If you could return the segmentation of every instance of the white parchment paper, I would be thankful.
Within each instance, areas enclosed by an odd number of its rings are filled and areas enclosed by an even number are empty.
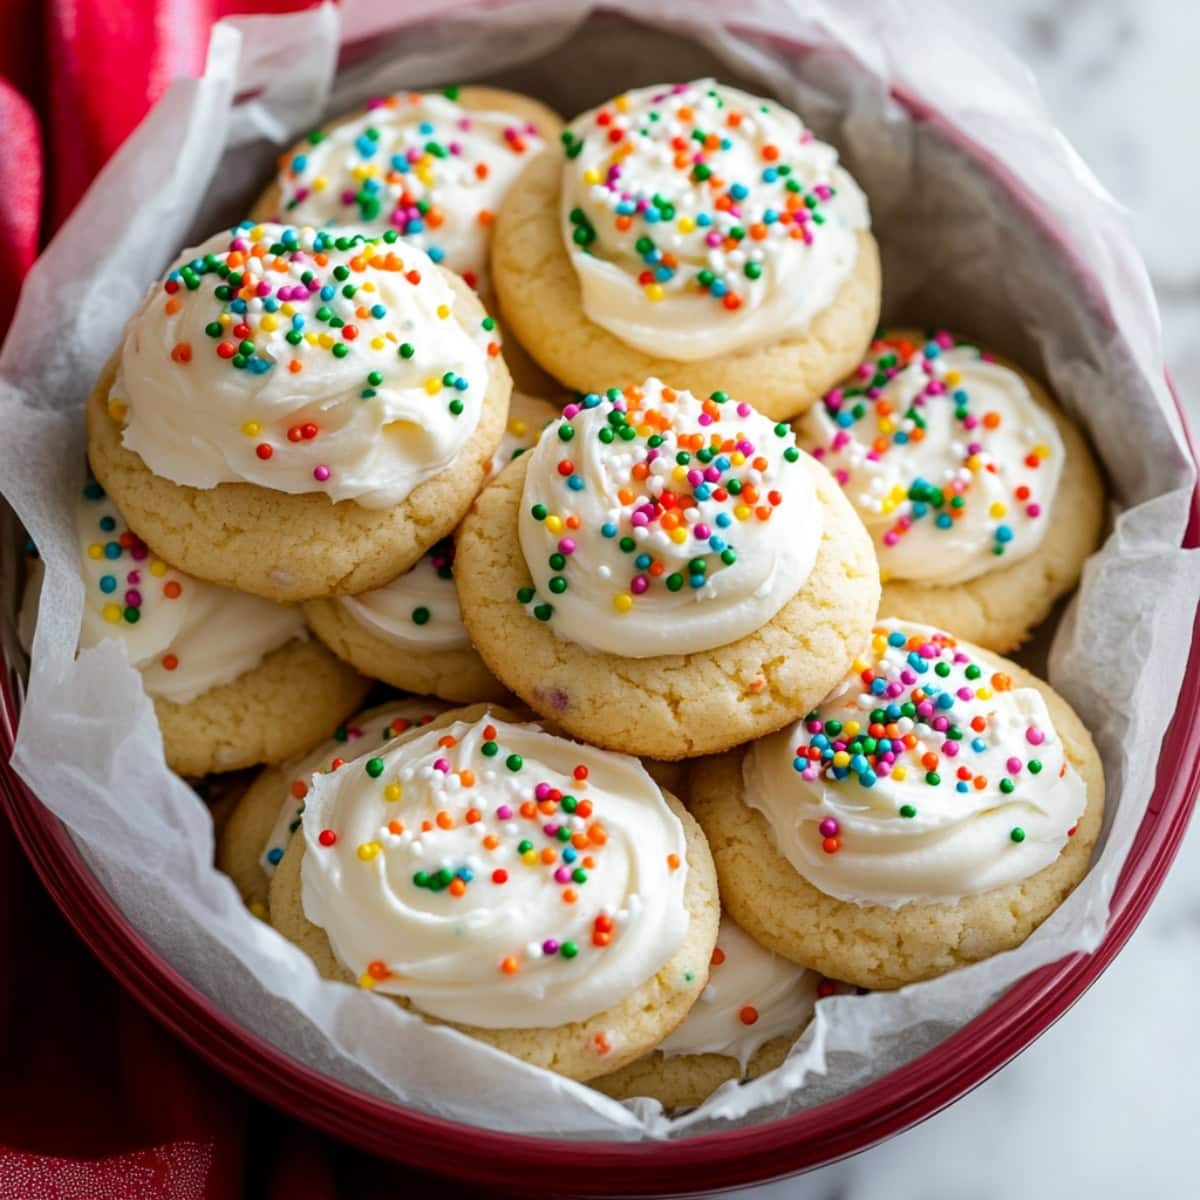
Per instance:
[[[435,0],[392,6],[353,1],[297,15],[239,20],[216,27],[205,77],[176,83],[105,170],[31,273],[0,362],[0,483],[45,560],[46,582],[14,764],[36,793],[64,821],[115,901],[163,956],[232,1015],[295,1057],[352,1085],[443,1115],[500,1129],[594,1138],[664,1137],[777,1115],[847,1091],[923,1052],[1032,968],[1098,944],[1114,884],[1153,787],[1157,749],[1178,691],[1200,587],[1200,561],[1180,548],[1193,472],[1163,374],[1156,308],[1123,215],[1051,125],[1025,72],[988,39],[937,4],[779,0],[612,0],[600,16],[583,0],[535,0],[495,5]],[[212,869],[212,832],[205,806],[165,765],[150,703],[116,642],[73,656],[83,603],[70,510],[83,473],[83,400],[138,299],[176,251],[237,217],[267,179],[280,146],[318,121],[380,92],[483,78],[534,92],[569,116],[626,87],[711,73],[790,103],[845,159],[868,193],[884,254],[885,312],[892,321],[940,323],[980,337],[1042,373],[1092,437],[1110,476],[1115,523],[1053,637],[1048,673],[1090,726],[1104,757],[1110,797],[1104,841],[1088,879],[1023,947],[958,973],[895,993],[829,998],[780,1070],[743,1088],[729,1084],[693,1114],[671,1121],[650,1101],[621,1104],[418,1019],[357,989],[320,980],[306,957],[245,911],[229,881]]]

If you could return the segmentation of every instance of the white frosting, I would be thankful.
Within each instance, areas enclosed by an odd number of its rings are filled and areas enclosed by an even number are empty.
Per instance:
[[[357,622],[390,644],[423,651],[463,649],[471,645],[462,621],[457,592],[453,581],[454,539],[446,538],[434,545],[413,567],[381,588],[354,596],[339,597],[337,602]],[[559,415],[559,409],[545,401],[513,392],[507,429],[490,465],[489,474],[495,475],[504,465],[535,444],[545,424]]]
[[[470,645],[462,618],[453,577],[454,545],[452,538],[445,538],[429,549],[412,568],[381,588],[354,596],[337,597],[337,602],[356,622],[391,645],[425,651],[462,649]]]
[[[870,356],[846,384],[832,391],[797,424],[801,442],[834,473],[874,539],[883,578],[914,580],[941,585],[959,583],[1020,560],[1038,548],[1047,529],[1064,459],[1063,445],[1053,419],[1034,398],[1021,374],[942,334],[920,347],[898,337],[874,342]]]
[[[401,93],[372,101],[366,112],[329,129],[312,132],[305,147],[284,157],[279,175],[280,207],[275,219],[317,226],[352,226],[377,233],[390,228],[477,287],[486,283],[491,227],[504,195],[532,156],[546,145],[535,125],[506,112],[465,109],[443,94]]]
[[[198,580],[162,563],[130,529],[97,483],[87,484],[76,507],[76,527],[85,592],[79,647],[84,650],[106,640],[121,640],[131,664],[140,670],[147,695],[184,704],[216,686],[226,684],[258,665],[265,656],[294,638],[308,637],[300,610]]]
[[[489,355],[498,353],[492,320],[461,325],[448,278],[417,248],[401,243],[271,225],[246,223],[183,253],[162,284],[153,287],[127,328],[108,405],[111,416],[125,423],[121,440],[158,476],[201,489],[239,480],[290,494],[317,492],[375,509],[398,505],[422,482],[450,467],[477,427],[489,376]],[[220,271],[236,280],[233,290]]]
[[[684,941],[689,919],[684,897],[687,869],[684,829],[638,761],[554,737],[536,726],[509,724],[489,715],[471,724],[460,722],[403,735],[376,757],[363,757],[332,776],[315,776],[304,814],[303,907],[308,919],[325,929],[336,957],[367,986],[406,997],[421,1011],[441,1019],[488,1028],[552,1027],[590,1017],[620,1002],[664,965]]]
[[[742,1072],[758,1049],[767,1042],[782,1035],[794,1039],[814,1015],[821,975],[771,953],[746,934],[723,912],[708,983],[685,1020],[657,1049],[667,1056],[713,1053],[737,1059]]]
[[[534,584],[534,595],[518,594],[536,618],[547,620],[557,636],[591,649],[633,658],[702,651],[735,641],[763,626],[802,588],[812,569],[822,535],[823,511],[814,487],[814,464],[795,447],[789,430],[735,400],[701,400],[651,379],[641,387],[589,397],[564,409],[564,418],[548,429],[531,455],[519,513],[519,541]]]
[[[364,754],[379,750],[392,738],[429,723],[450,706],[434,698],[412,697],[391,701],[347,720],[330,739],[304,757],[282,765],[279,769],[287,783],[280,796],[280,811],[258,861],[268,878],[273,875],[293,833],[299,826],[313,775],[333,772]]]
[[[510,398],[509,415],[504,435],[489,465],[489,477],[494,477],[510,462],[534,446],[547,425],[561,416],[561,407],[541,398],[513,391]]]
[[[897,907],[909,902],[948,902],[1024,880],[1056,860],[1086,807],[1086,784],[1068,761],[1039,690],[1011,687],[1011,681],[944,634],[911,622],[884,621],[875,630],[870,648],[814,716],[753,744],[743,763],[746,803],[767,817],[776,846],[801,876],[826,894],[849,902]],[[888,748],[854,746],[855,737],[873,737]],[[916,704],[910,716],[903,711],[904,704]]]
[[[706,79],[686,84],[653,86],[629,92],[571,122],[567,135],[561,203],[562,232],[581,287],[583,309],[589,319],[647,354],[685,361],[704,359],[769,343],[806,330],[816,316],[829,307],[858,260],[858,232],[870,227],[867,200],[829,145],[816,140],[795,114],[772,102]]]

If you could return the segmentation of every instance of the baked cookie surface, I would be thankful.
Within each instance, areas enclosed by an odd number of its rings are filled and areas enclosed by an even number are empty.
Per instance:
[[[958,642],[954,644],[981,672],[969,686],[1012,693],[1017,717],[1006,706],[994,719],[975,714],[965,730],[954,724],[955,703],[936,710],[949,720],[941,732],[919,722],[900,737],[915,739],[886,770],[904,773],[895,790],[881,785],[882,775],[864,784],[878,769],[878,750],[846,749],[842,777],[827,785],[828,793],[803,789],[790,798],[779,786],[789,771],[810,773],[803,783],[819,789],[832,760],[820,757],[845,731],[809,733],[802,723],[745,753],[738,751],[694,764],[689,805],[709,837],[727,910],[756,941],[793,961],[864,988],[894,988],[937,976],[1021,944],[1060,905],[1086,873],[1103,819],[1104,781],[1098,753],[1077,715],[1047,684],[995,654]],[[769,812],[748,802],[750,780],[769,792]],[[974,762],[1001,762],[999,781],[975,774]],[[763,754],[757,775],[743,762],[749,753]],[[962,750],[946,753],[951,729],[960,735]],[[830,708],[826,703],[812,720],[827,725]],[[798,860],[827,890],[815,885],[794,865]],[[887,621],[883,631],[922,628]],[[1032,787],[1038,794],[1026,803],[1021,794]],[[1045,790],[1070,783],[1064,795]]]
[[[633,109],[610,105],[570,123],[564,155],[547,154],[531,163],[510,190],[496,222],[492,264],[502,317],[548,373],[580,391],[639,382],[652,375],[702,395],[717,390],[754,397],[759,408],[775,419],[799,414],[859,361],[878,320],[881,284],[878,250],[868,228],[864,199],[829,147],[807,140],[799,119],[773,103],[759,130],[750,119],[732,128],[729,117],[767,103],[706,80],[688,86],[705,102],[719,93],[720,106],[679,118],[677,89],[661,89],[665,107],[646,88],[626,98]],[[666,173],[672,151],[654,140],[659,129],[688,137],[687,121],[718,140]],[[773,120],[786,144],[777,147],[763,132]],[[658,186],[673,197],[664,210]],[[824,224],[806,223],[813,210]],[[796,277],[806,284],[797,301]]]

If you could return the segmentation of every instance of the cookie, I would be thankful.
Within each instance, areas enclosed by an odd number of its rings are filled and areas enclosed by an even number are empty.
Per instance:
[[[294,831],[298,828],[312,777],[317,773],[334,771],[410,729],[428,724],[447,707],[434,699],[410,696],[379,705],[346,720],[327,741],[300,759],[263,769],[241,795],[217,835],[216,866],[230,876],[250,910],[265,919],[271,879]]]
[[[704,402],[650,379],[644,385],[573,402],[539,442],[481,494],[457,533],[456,581],[467,631],[489,668],[508,688],[565,731],[601,746],[670,761],[723,749],[778,728],[805,713],[839,680],[868,635],[878,601],[877,570],[869,539],[840,490],[820,465],[794,447],[788,428],[719,393]]]
[[[1051,688],[1012,662],[925,627],[893,620],[879,623],[868,649],[841,686],[806,719],[746,749],[695,765],[691,780],[691,808],[710,839],[726,908],[755,940],[798,963],[865,988],[894,988],[937,976],[1021,944],[1066,898],[1087,871],[1104,813],[1104,781],[1099,756],[1079,718]]]
[[[752,1079],[778,1067],[813,1015],[822,981],[820,976],[761,947],[723,913],[707,986],[683,1023],[658,1048],[619,1071],[590,1081],[593,1087],[618,1100],[644,1096],[659,1100],[666,1109],[692,1108],[702,1103],[718,1087],[729,1080]]]
[[[703,835],[679,801],[663,794],[635,760],[583,746],[475,708],[455,711],[330,775],[314,777],[303,815],[302,835],[293,838],[271,882],[270,919],[275,928],[307,952],[323,976],[354,982],[435,1022],[447,1023],[533,1064],[582,1080],[619,1068],[651,1049],[681,1023],[707,980],[719,915],[715,876]]]
[[[87,408],[92,469],[144,539],[163,557],[200,578],[282,602],[365,591],[390,581],[455,526],[481,484],[505,427],[510,382],[489,318],[467,286],[388,233],[378,241],[246,223],[185,253],[132,317],[121,347],[96,385]]]
[[[454,539],[446,538],[432,547],[416,565],[384,587],[364,594],[311,601],[303,607],[309,626],[333,652],[363,672],[405,690],[461,703],[506,699],[507,691],[491,674],[471,644],[461,618],[453,577]],[[489,468],[489,476],[533,445],[545,425],[560,414],[558,408],[546,401],[514,392],[506,431]]]
[[[97,481],[87,481],[77,501],[74,519],[85,595],[78,648],[85,650],[108,640],[121,640],[130,663],[141,673],[144,690],[154,703],[168,765],[182,775],[196,776],[277,761],[308,749],[362,700],[369,683],[308,637],[300,611],[194,579],[158,558],[132,530]],[[33,628],[42,575],[36,570],[30,572],[23,609],[24,625]]]
[[[814,139],[794,113],[711,80],[635,90],[571,122],[563,137],[563,154],[535,158],[513,185],[500,210],[493,241],[492,268],[503,321],[553,377],[580,391],[639,383],[650,375],[703,396],[717,389],[748,398],[773,419],[787,419],[805,410],[859,362],[878,321],[881,287],[878,249],[870,231],[866,199],[831,147]]]
[[[324,227],[348,226],[379,235],[391,229],[477,289],[489,311],[495,310],[488,263],[494,218],[508,189],[528,162],[546,150],[556,151],[562,124],[558,116],[535,99],[495,87],[450,87],[439,93],[399,93],[371,100],[366,108],[317,128],[280,157],[278,175],[252,209],[251,219]],[[541,394],[553,385],[513,338],[503,339],[503,355],[517,385]]]
[[[832,471],[873,536],[884,586],[880,613],[930,623],[1000,653],[1015,648],[1079,580],[1085,560],[1099,542],[1105,506],[1103,481],[1082,433],[1054,404],[1042,386],[1017,366],[943,331],[926,337],[902,329],[878,336],[863,363],[796,424],[799,442]]]

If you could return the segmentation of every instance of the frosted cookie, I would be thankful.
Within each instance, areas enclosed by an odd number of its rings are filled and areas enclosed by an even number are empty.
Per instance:
[[[95,387],[88,406],[89,455],[96,475],[155,552],[201,578],[282,602],[365,591],[390,581],[453,528],[481,485],[505,428],[510,383],[489,318],[469,288],[390,232],[375,240],[280,226],[242,224],[183,254],[130,320],[121,346]]]
[[[346,720],[325,743],[299,759],[262,770],[240,798],[218,836],[215,865],[231,877],[249,908],[261,918],[266,916],[270,882],[294,832],[299,828],[313,775],[335,772],[353,760],[382,748],[394,737],[432,722],[447,707],[435,699],[408,696],[375,707]]]
[[[581,391],[640,382],[651,374],[702,395],[719,389],[751,398],[763,412],[779,420],[805,410],[860,360],[877,323],[881,287],[878,249],[870,233],[867,200],[831,147],[815,139],[794,112],[711,80],[637,89],[573,120],[562,136],[563,154],[535,159],[512,187],[496,221],[492,265],[502,316],[528,350],[552,376]]]
[[[764,946],[823,973],[868,988],[893,988],[938,975],[1019,945],[1057,908],[1086,873],[1104,813],[1104,781],[1099,756],[1079,718],[1049,686],[1006,660],[921,625],[882,621],[843,684],[802,721],[742,751],[696,765],[691,782],[691,807],[714,847],[724,905],[742,927]]]
[[[619,1100],[647,1095],[658,1100],[668,1109],[696,1107],[727,1080],[752,1079],[778,1067],[813,1015],[823,981],[819,975],[766,950],[749,937],[726,915],[722,915],[708,983],[682,1025],[649,1054],[616,1072],[591,1081],[593,1087]]]
[[[75,515],[85,596],[79,647],[85,650],[107,640],[120,640],[154,704],[168,765],[180,774],[195,776],[282,760],[307,750],[360,703],[369,683],[308,636],[300,611],[194,579],[161,561],[129,527],[99,484],[90,481],[83,489]],[[27,610],[36,603],[36,578],[27,594]]]
[[[598,745],[669,761],[715,751],[779,728],[804,713],[839,680],[870,631],[878,600],[877,570],[869,539],[840,490],[819,464],[795,448],[790,430],[719,392],[703,401],[651,378],[642,386],[589,395],[569,406],[539,442],[482,493],[457,533],[456,581],[467,631],[485,662],[505,685],[559,727]]]
[[[648,1051],[678,1026],[706,984],[719,916],[715,876],[704,836],[677,800],[662,793],[636,760],[555,737],[533,725],[509,723],[479,707],[450,713],[329,775],[314,777],[298,832],[275,873],[270,892],[270,922],[311,956],[323,976],[357,983],[434,1021],[447,1023],[535,1065],[581,1080],[618,1068]]]
[[[505,699],[507,692],[488,670],[470,642],[461,618],[453,576],[454,539],[446,538],[434,545],[415,566],[383,587],[363,594],[310,601],[303,610],[310,627],[337,655],[361,671],[405,690],[460,702]],[[534,444],[543,427],[560,413],[550,402],[514,393],[506,432],[489,467],[489,476]]]
[[[1100,536],[1105,502],[1102,481],[1082,433],[1054,404],[1038,382],[1012,364],[942,331],[926,339],[909,330],[878,336],[861,366],[796,424],[800,443],[831,470],[873,536],[883,581],[882,614],[928,621],[988,648],[1004,652],[1022,643],[1059,597],[1075,585]]]
[[[533,98],[490,87],[451,87],[440,93],[400,93],[372,99],[365,108],[312,131],[280,158],[278,175],[250,212],[253,219],[323,227],[349,226],[370,233],[393,231],[479,290],[489,311],[493,308],[488,263],[492,228],[503,197],[529,161],[557,142],[563,124],[555,114]],[[504,342],[504,356],[518,384],[544,391],[546,380],[515,342]]]

